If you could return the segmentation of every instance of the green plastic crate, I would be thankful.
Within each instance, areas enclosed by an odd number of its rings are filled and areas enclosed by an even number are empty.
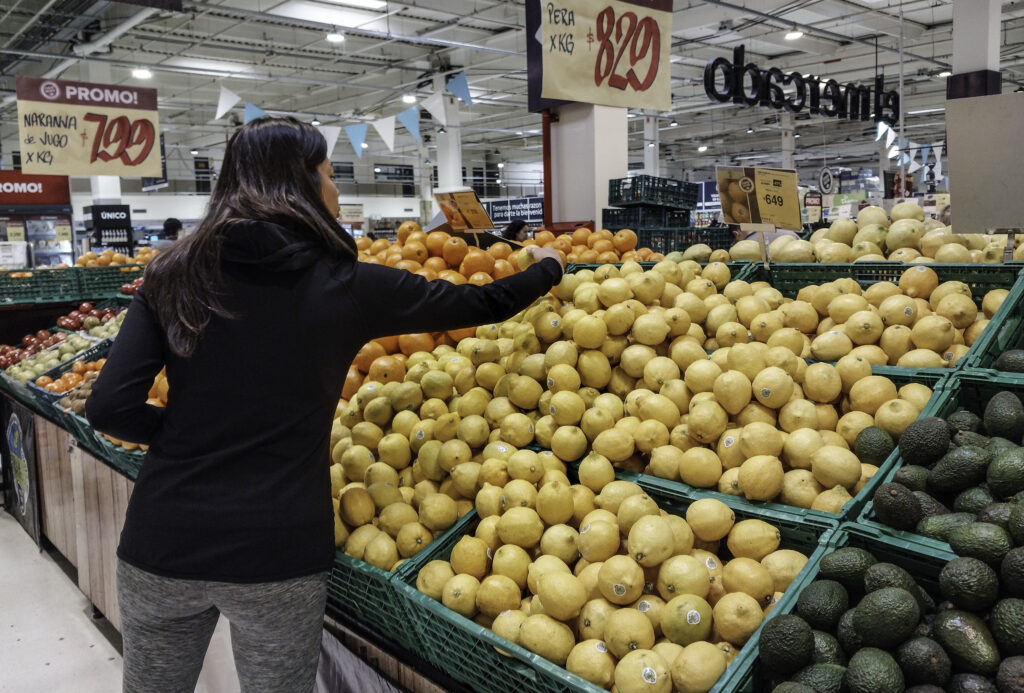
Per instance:
[[[501,693],[521,689],[546,693],[589,692],[597,693],[602,689],[457,614],[415,589],[416,573],[406,573],[395,577],[395,588],[401,596],[429,662],[475,691]],[[834,520],[804,519],[788,513],[758,512],[736,509],[737,519],[761,519],[776,525],[782,533],[781,548],[797,549],[808,555],[809,561],[775,608],[787,604],[793,599],[810,567],[817,564],[837,524]],[[759,634],[758,629],[712,690],[717,693],[733,690],[732,682],[747,665]],[[450,535],[431,544],[421,554],[426,554],[424,563],[430,560],[446,560],[461,535]],[[652,497],[667,512],[683,516],[689,502],[681,503],[652,493]],[[719,555],[724,559],[730,554],[723,545]],[[473,527],[466,526],[463,533],[469,533]]]
[[[944,565],[956,556],[947,550],[924,550],[918,546],[904,542],[898,539],[880,534],[869,528],[848,523],[841,526],[831,537],[827,548],[822,552],[814,565],[810,565],[801,588],[811,582],[817,577],[820,567],[820,557],[846,546],[863,548],[874,554],[879,561],[893,563],[906,569],[924,589],[934,596],[940,594],[938,587],[938,575]],[[757,693],[771,690],[772,686],[761,666],[757,654],[753,651],[748,667],[731,681],[731,691],[738,693]],[[800,590],[793,590],[792,598],[785,604],[781,603],[773,610],[772,615],[792,613]]]
[[[30,381],[27,386],[30,393],[43,413],[53,420],[58,421],[63,418],[63,413],[57,402],[69,393],[53,393],[41,387]],[[105,357],[109,351],[111,344],[110,340],[104,340],[86,350],[74,358],[43,374],[55,380],[70,370],[75,362],[89,362]]]
[[[102,458],[102,450],[97,440],[95,432],[87,420],[83,417],[69,410],[64,409],[60,409],[61,415],[61,420],[65,427],[72,435],[83,449],[89,452],[95,457]]]
[[[731,279],[736,280],[740,279],[742,274],[748,273],[751,266],[751,261],[731,261],[724,263],[730,271]],[[588,270],[595,271],[603,265],[595,263],[569,263],[565,270],[565,274],[574,274],[583,270]],[[642,269],[647,270],[651,269],[658,263],[645,261],[639,263]],[[708,263],[699,263],[702,267],[706,267]],[[615,267],[621,267],[621,263],[616,263]]]
[[[966,368],[992,368],[997,358],[1006,350],[1024,348],[1024,278],[1018,278],[1000,307],[992,317],[990,323],[982,333],[964,359]]]
[[[109,265],[97,267],[76,267],[75,270],[78,274],[81,297],[89,299],[114,298],[121,295],[120,290],[123,285],[131,283],[135,279],[142,276],[145,269],[145,265]]]
[[[336,552],[334,564],[329,575],[327,588],[328,600],[331,606],[346,616],[355,619],[383,635],[405,649],[416,652],[424,651],[417,632],[409,621],[403,601],[392,584],[411,575],[413,582],[421,567],[427,562],[426,555],[431,547],[442,542],[455,541],[477,518],[476,510],[471,510],[418,554],[402,563],[397,569],[390,573],[353,558],[340,551]]]
[[[80,288],[77,274],[75,268],[61,268],[59,269],[17,269],[0,271],[0,303],[9,304],[64,302],[76,301],[80,295]]]
[[[898,450],[894,450],[860,492],[843,507],[839,515],[772,502],[752,501],[742,497],[725,494],[710,489],[696,488],[678,481],[674,481],[647,474],[639,475],[638,483],[649,492],[679,499],[715,498],[721,500],[735,509],[745,509],[755,513],[768,511],[794,514],[800,517],[834,521],[852,520],[870,500],[877,486],[883,483],[883,478],[889,477],[898,465]],[[920,417],[934,416],[944,400],[944,384],[949,376],[937,369],[917,370],[874,366],[872,370],[873,375],[887,376],[898,387],[910,383],[920,383],[932,388],[933,394]]]
[[[990,371],[977,371],[969,369],[955,374],[947,380],[941,397],[928,415],[945,418],[961,408],[969,410],[980,416],[990,398],[1000,391],[1007,390],[1024,397],[1024,376],[1007,376]],[[927,551],[950,551],[949,544],[908,531],[899,530],[878,522],[874,512],[874,501],[868,501],[857,519],[858,524],[882,535],[893,538]],[[903,461],[896,449],[896,463],[888,469],[879,484],[891,482],[897,470],[903,466]]]

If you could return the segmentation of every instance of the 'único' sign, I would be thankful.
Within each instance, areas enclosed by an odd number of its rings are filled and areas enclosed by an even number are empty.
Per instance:
[[[895,124],[899,119],[900,99],[898,91],[884,91],[884,77],[876,76],[873,88],[857,82],[842,84],[833,79],[825,79],[812,75],[805,76],[797,72],[784,73],[781,69],[774,67],[763,69],[751,62],[745,62],[745,47],[741,45],[734,48],[732,61],[724,57],[717,58],[706,65],[704,72],[705,91],[712,100],[753,106],[757,105],[797,113],[807,109],[809,113],[852,120],[871,120]]]

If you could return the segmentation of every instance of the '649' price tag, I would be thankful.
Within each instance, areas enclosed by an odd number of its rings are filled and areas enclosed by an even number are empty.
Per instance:
[[[798,194],[797,175],[795,171],[772,169],[755,169],[754,181],[761,222],[773,224],[779,228],[798,230],[802,228]]]
[[[540,0],[541,30],[536,38],[541,41],[543,60],[543,97],[623,107],[640,107],[657,110],[668,110],[671,106],[670,71],[669,57],[671,44],[672,0]]]
[[[158,135],[159,131],[156,90],[116,85],[108,85],[18,76],[16,82],[20,152],[22,157],[22,169],[25,173],[73,175],[113,175],[125,177],[160,176],[162,171]]]

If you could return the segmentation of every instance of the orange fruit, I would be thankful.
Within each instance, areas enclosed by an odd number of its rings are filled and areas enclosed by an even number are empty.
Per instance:
[[[480,272],[489,273],[493,270],[495,259],[493,256],[478,248],[470,248],[460,265],[459,270],[464,276],[469,276]]]
[[[638,241],[637,234],[633,231],[629,229],[621,229],[613,236],[613,243],[616,250],[620,253],[635,249]]]
[[[583,263],[596,263],[599,255],[598,251],[588,248],[580,252],[579,257],[579,261]]]
[[[438,274],[438,278],[454,284],[466,284],[466,277],[460,273],[454,270],[444,270]]]
[[[630,260],[639,261],[639,256],[635,250],[631,250],[621,254],[621,259],[623,263]]]
[[[398,242],[404,244],[412,232],[421,231],[420,225],[416,221],[408,220],[400,224],[397,230],[397,236]]]
[[[408,237],[404,243],[406,245],[414,242],[419,243],[425,245],[426,239],[427,234],[422,231],[413,231]]]
[[[602,252],[598,255],[596,262],[600,264],[611,263],[619,263],[619,255],[613,250]]]
[[[488,274],[484,272],[475,272],[469,276],[468,283],[473,285],[480,286],[493,282],[493,278]]]
[[[588,239],[592,232],[588,227],[579,227],[574,230],[571,236],[571,241],[573,245],[586,245]]]
[[[382,265],[383,263],[378,257],[374,256],[366,256],[359,259],[368,264]]]
[[[377,254],[390,248],[391,244],[387,239],[378,239],[373,241],[369,249],[372,254]]]
[[[441,257],[444,244],[451,236],[443,231],[432,231],[427,234],[425,244],[431,256]]]
[[[386,354],[384,346],[378,342],[374,341],[370,341],[363,345],[357,353],[352,362],[352,364],[362,372],[367,372],[375,359]]]
[[[603,239],[611,241],[613,237],[612,233],[606,229],[600,229],[590,234],[587,239],[587,243],[588,247],[593,248],[595,243],[600,240]]]
[[[441,257],[437,256],[433,256],[428,258],[422,263],[424,268],[432,271],[436,274],[449,269],[447,262]]]
[[[457,342],[446,332],[439,334],[436,340],[436,344],[439,346],[443,345],[452,346],[457,346]]]
[[[612,241],[604,238],[600,238],[593,243],[590,247],[600,254],[611,251],[614,253],[615,247]]]
[[[564,254],[571,252],[573,248],[570,235],[562,234],[557,237],[549,246],[557,249]]]
[[[574,246],[574,250],[567,254],[567,258],[566,258],[568,262],[581,262],[580,257],[581,253],[577,250],[578,246]]]
[[[406,370],[404,363],[404,359],[400,359],[393,355],[387,355],[379,357],[373,361],[368,372],[368,379],[385,384],[389,382],[402,382],[405,376]]]
[[[388,252],[385,257],[384,261],[386,265],[392,267],[396,267],[398,262],[402,260],[401,252],[397,250],[393,250]]]
[[[106,255],[102,255],[95,261],[97,265],[102,266],[109,266],[111,263],[111,256]]]
[[[647,261],[655,262],[659,262],[665,259],[664,254],[655,252],[650,254]]]
[[[432,281],[438,277],[437,273],[430,269],[422,268],[412,273],[417,275],[422,276],[429,281]]]
[[[369,249],[373,242],[369,237],[363,236],[356,239],[356,245],[359,251],[364,251]]]
[[[384,349],[386,354],[393,354],[399,351],[398,335],[393,335],[391,336],[376,338],[372,341],[378,342]]]
[[[399,347],[402,353],[406,355],[410,355],[416,352],[421,351],[429,352],[433,350],[435,345],[433,337],[428,333],[416,333],[399,336]]]
[[[539,245],[543,246],[549,243],[555,239],[555,235],[551,231],[545,230],[538,230],[535,235],[534,238]]]
[[[452,236],[444,243],[442,255],[447,263],[452,267],[458,267],[469,252],[469,248],[465,240],[460,237]]]
[[[393,266],[397,269],[403,269],[410,272],[414,272],[423,268],[418,262],[411,260],[401,259]]]
[[[403,247],[402,251],[402,258],[408,260],[413,260],[421,264],[428,258],[428,252],[426,247],[423,243],[409,240]]]
[[[446,331],[450,338],[457,342],[462,340],[462,339],[475,336],[476,332],[476,327],[468,327],[466,328],[462,328],[455,330]]]
[[[511,246],[504,242],[499,242],[490,246],[487,251],[490,255],[496,259],[506,259],[511,254],[512,250]]]
[[[516,269],[512,263],[505,259],[499,259],[495,261],[494,269],[492,271],[492,276],[497,280],[515,273]]]
[[[52,378],[48,376],[42,375],[35,380],[35,384],[40,387],[44,387],[49,384],[53,382]],[[73,365],[79,365],[80,362],[77,362]]]
[[[363,376],[354,366],[349,368],[345,378],[343,389],[341,395],[345,399],[350,399],[356,394],[363,381]]]
[[[648,261],[650,257],[653,252],[650,248],[641,248],[636,251],[642,261]]]

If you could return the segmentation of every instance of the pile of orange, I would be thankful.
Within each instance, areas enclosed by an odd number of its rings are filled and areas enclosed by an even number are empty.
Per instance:
[[[64,394],[82,384],[87,373],[101,371],[106,361],[105,357],[95,361],[87,362],[77,361],[72,364],[72,369],[66,372],[56,379],[44,375],[40,376],[34,381],[37,386],[53,393]]]
[[[90,267],[118,265],[148,264],[159,252],[149,247],[140,247],[137,251],[136,256],[132,257],[107,249],[98,254],[92,251],[87,252],[77,258],[76,265],[84,267]]]

